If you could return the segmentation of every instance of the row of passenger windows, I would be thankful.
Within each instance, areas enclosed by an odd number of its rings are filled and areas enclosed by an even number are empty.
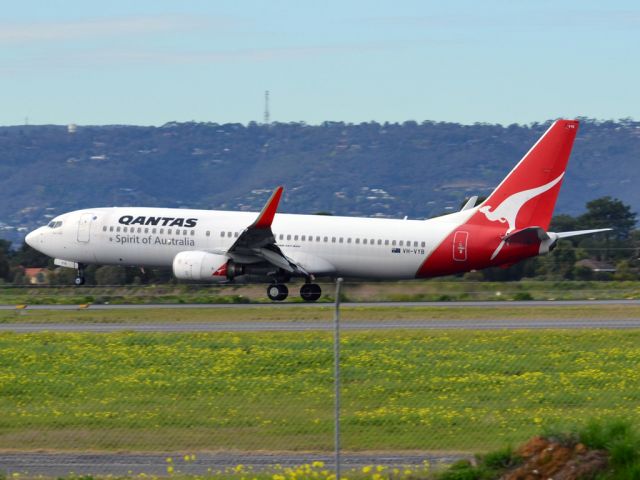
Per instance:
[[[426,248],[426,241],[421,242],[408,240],[400,240],[357,238],[353,239],[350,237],[337,237],[305,235],[293,235],[289,234],[285,236],[287,241],[301,241],[321,243],[339,243],[373,245],[419,247]],[[233,237],[237,238],[240,234],[237,232],[226,232],[222,231],[220,236],[229,238]],[[278,240],[283,241],[286,239],[284,234],[278,234]]]
[[[103,232],[116,232],[146,234],[165,234],[165,228],[158,228],[138,227],[131,227],[123,226],[125,227],[115,226],[103,226]],[[166,228],[166,234],[171,235],[171,234],[188,236],[187,235],[195,236],[195,230],[183,230],[176,228],[177,229]],[[207,232],[207,236],[210,234]]]
[[[425,248],[427,242],[422,242],[407,240],[396,240],[365,238],[337,237],[305,235],[296,235],[286,234],[286,241],[301,241],[321,243],[327,243],[352,244],[396,246],[419,247]],[[103,226],[103,232],[116,232],[146,234],[165,234],[164,228],[133,227],[121,226]],[[195,230],[175,229],[167,228],[166,234],[185,235],[195,236]],[[227,232],[221,231],[219,236],[230,238],[239,238],[239,232]],[[281,241],[285,240],[285,234],[279,234],[277,238]],[[206,231],[206,236],[210,237],[210,231]]]

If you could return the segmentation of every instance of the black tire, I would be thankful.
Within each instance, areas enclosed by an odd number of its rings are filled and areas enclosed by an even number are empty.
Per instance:
[[[74,283],[76,286],[80,286],[85,284],[85,280],[84,277],[78,276],[77,276],[74,281]]]
[[[275,301],[281,301],[285,300],[288,296],[288,289],[286,285],[282,284],[272,284],[267,287],[267,295],[270,300]]]
[[[320,285],[308,283],[310,284],[304,284],[300,289],[300,295],[303,300],[307,302],[313,302],[317,301],[320,297],[322,292]]]

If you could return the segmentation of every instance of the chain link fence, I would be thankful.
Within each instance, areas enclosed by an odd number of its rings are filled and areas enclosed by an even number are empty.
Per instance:
[[[0,333],[0,450],[88,452],[141,452],[179,458],[201,458],[204,452],[229,452],[233,462],[246,463],[259,452],[270,455],[272,465],[284,462],[288,454],[307,453],[310,462],[323,460],[319,471],[330,468],[334,437],[334,392],[333,333],[328,329],[289,331],[285,325],[280,331],[160,332],[126,332],[106,333],[76,332]],[[429,330],[398,328],[386,330],[351,330],[346,320],[341,338],[342,411],[342,448],[347,455],[375,452],[381,464],[389,456],[411,455],[416,459],[472,454],[518,444],[537,434],[583,424],[587,419],[626,418],[637,424],[640,416],[640,330]],[[333,318],[327,309],[318,315],[330,325]],[[170,463],[165,473],[174,473]]]

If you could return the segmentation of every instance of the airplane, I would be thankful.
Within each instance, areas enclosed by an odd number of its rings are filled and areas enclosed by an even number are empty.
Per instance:
[[[278,186],[259,213],[246,212],[133,207],[93,208],[61,214],[48,224],[29,233],[25,240],[28,245],[53,258],[55,265],[77,269],[76,285],[84,285],[84,267],[89,264],[149,267],[171,267],[176,279],[227,283],[242,279],[268,282],[267,295],[272,301],[284,301],[289,293],[286,283],[295,277],[306,279],[300,289],[301,299],[310,302],[318,300],[322,292],[315,280],[320,277],[337,277],[399,280],[441,276],[498,266],[508,266],[524,259],[551,252],[559,239],[611,230],[601,229],[554,233],[547,231],[579,125],[578,120],[556,120],[505,178],[480,205],[475,205],[477,198],[473,197],[457,212],[426,220],[388,219],[288,214],[276,213],[284,188]]]

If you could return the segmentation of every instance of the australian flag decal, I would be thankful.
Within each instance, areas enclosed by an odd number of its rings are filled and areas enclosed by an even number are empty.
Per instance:
[[[391,251],[393,253],[401,253],[401,249],[399,248],[392,248]]]

